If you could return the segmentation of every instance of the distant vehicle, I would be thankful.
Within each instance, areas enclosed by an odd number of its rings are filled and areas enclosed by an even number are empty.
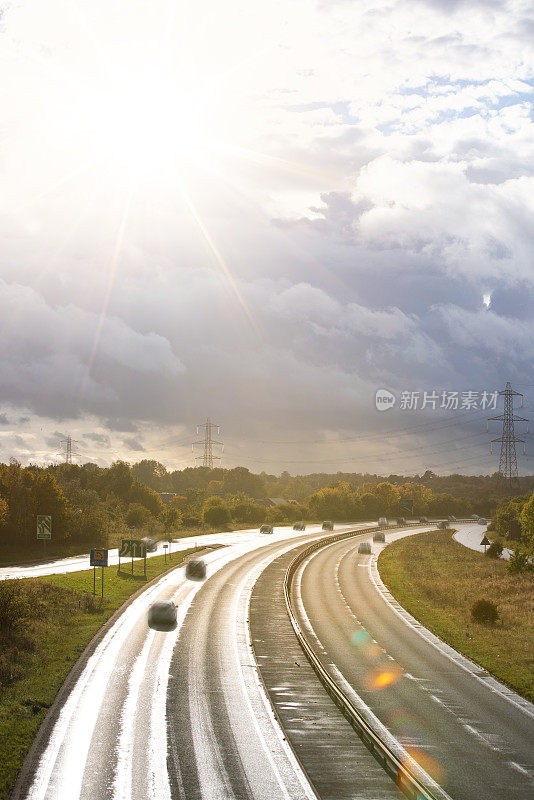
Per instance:
[[[157,542],[153,539],[150,537],[144,537],[141,541],[145,544],[147,553],[148,552],[153,552],[157,550]]]
[[[439,521],[437,524],[437,528],[440,529],[447,529],[448,527],[448,522],[446,521]]]
[[[449,522],[453,522],[457,521],[457,518],[455,516],[451,515],[448,516],[448,520]]]
[[[387,518],[383,517],[380,517],[378,520],[378,525],[381,526],[387,526],[388,524]]]
[[[385,542],[385,534],[383,530],[378,530],[373,533],[373,541],[378,542]]]
[[[419,520],[420,522],[425,524],[429,522],[429,519],[425,516],[421,516]]]
[[[360,543],[358,547],[358,553],[367,554],[371,554],[372,552],[371,548],[371,544],[369,541],[360,542]]]
[[[300,531],[304,531],[306,527],[304,523],[300,521],[301,522],[295,522],[292,529]]]
[[[148,613],[148,626],[163,625],[168,626],[176,624],[177,618],[177,609],[175,603],[171,601],[157,601],[150,606]]]
[[[406,518],[402,517],[398,517],[397,520],[397,525],[406,525]]]
[[[478,524],[482,525],[486,525],[487,523],[487,522],[486,518],[480,517],[478,519]]]
[[[479,518],[479,516],[477,514],[473,514],[471,518],[474,520],[478,520]]]
[[[263,534],[272,534],[273,532],[273,526],[269,524],[263,524],[260,528],[260,533]]]
[[[334,529],[334,525],[332,521],[327,520],[322,523],[322,530],[332,530]]]
[[[185,575],[189,580],[193,580],[200,581],[205,579],[206,575],[206,566],[205,562],[201,559],[192,559],[187,562],[186,566]]]

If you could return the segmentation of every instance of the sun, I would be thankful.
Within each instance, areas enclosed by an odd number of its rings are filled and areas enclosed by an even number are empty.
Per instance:
[[[207,123],[203,98],[198,90],[177,85],[161,71],[144,72],[112,77],[109,85],[92,91],[81,101],[82,123],[94,157],[103,159],[114,169],[126,169],[140,175],[154,172],[171,171],[179,166],[208,158],[208,150],[213,148],[213,137],[208,136],[206,127]]]

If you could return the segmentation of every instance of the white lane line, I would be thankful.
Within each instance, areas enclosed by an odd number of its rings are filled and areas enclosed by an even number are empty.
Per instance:
[[[530,774],[529,770],[525,768],[516,762],[512,761],[508,761],[509,765],[517,771],[524,775],[529,776]]]
[[[389,591],[380,576],[377,564],[379,554],[373,554],[368,566],[368,572],[370,581],[382,599],[404,623],[415,631],[444,656],[478,681],[490,691],[501,696],[530,717],[534,718],[534,705],[501,683],[492,676],[482,677],[477,674],[482,668],[476,664],[450,646],[426,628],[414,617],[400,605]],[[398,532],[392,540],[402,538],[422,531],[416,530]]]
[[[107,685],[120,650],[136,623],[141,612],[169,579],[168,574],[133,601],[103,638],[88,661],[83,671],[62,708],[52,731],[49,742],[42,755],[26,800],[53,800],[68,797],[72,800],[79,797],[87,756]]]
[[[155,636],[155,631],[149,629],[143,646],[132,667],[128,682],[128,692],[123,707],[121,715],[120,731],[117,746],[117,762],[115,772],[113,796],[115,800],[130,800],[132,793],[133,759],[133,751],[136,713],[142,679],[145,674],[150,650]]]

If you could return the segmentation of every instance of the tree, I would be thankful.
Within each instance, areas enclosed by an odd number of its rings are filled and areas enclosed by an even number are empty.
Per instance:
[[[178,508],[170,506],[165,509],[163,516],[163,523],[165,532],[169,532],[172,530],[176,529],[181,525],[182,521],[182,517],[181,513]]]
[[[7,523],[9,511],[8,503],[2,498],[0,498],[0,525],[3,526]]]
[[[168,490],[171,485],[170,479],[166,467],[158,461],[149,459],[143,459],[131,467],[131,475],[137,480],[155,491],[163,492]]]
[[[227,504],[220,497],[214,496],[208,498],[205,502],[202,511],[202,519],[208,524],[217,526],[227,524],[230,519],[230,511]]]
[[[165,505],[157,493],[137,480],[134,480],[131,485],[126,497],[130,503],[138,503],[144,506],[153,516],[157,516],[162,513]]]
[[[128,507],[125,517],[126,522],[130,527],[141,528],[147,524],[150,518],[150,513],[145,506],[138,503],[131,503]]]
[[[528,501],[525,503],[519,516],[519,520],[522,528],[523,537],[529,544],[534,545],[534,494],[533,492]]]

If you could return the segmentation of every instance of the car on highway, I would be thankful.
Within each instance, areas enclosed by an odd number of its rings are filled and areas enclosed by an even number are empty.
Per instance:
[[[304,531],[306,527],[304,523],[301,521],[297,522],[296,521],[293,525],[293,529],[296,530],[300,531]]]
[[[153,538],[149,537],[144,537],[140,540],[145,544],[146,550],[146,552],[153,552],[157,550],[157,543]]]
[[[455,516],[451,515],[448,516],[448,521],[451,522],[456,522],[457,520],[457,518]]]
[[[334,525],[332,521],[328,520],[322,522],[322,530],[332,530],[334,529]]]
[[[378,520],[378,525],[381,526],[387,526],[388,524],[387,518],[385,517],[380,517]]]
[[[148,625],[152,627],[160,625],[167,626],[175,625],[177,620],[177,607],[173,601],[156,601],[149,607],[148,614]]]
[[[364,541],[359,543],[358,549],[358,553],[365,554],[370,554],[372,553],[371,544],[369,541]]]
[[[383,530],[378,530],[373,533],[373,541],[376,542],[385,542],[385,534]]]
[[[425,524],[429,522],[429,520],[426,516],[422,516],[421,518],[420,516],[419,522]]]
[[[486,518],[480,517],[479,517],[477,521],[478,521],[478,524],[482,525],[486,525],[487,523],[487,522]]]
[[[443,520],[444,521],[438,521],[437,524],[437,528],[440,529],[447,529],[448,527],[448,522]]]
[[[269,524],[263,524],[260,528],[260,534],[272,534],[273,532],[273,526]]]
[[[480,517],[476,514],[473,514],[471,518],[471,519],[476,520],[480,519],[478,518]]]
[[[402,517],[398,517],[397,520],[397,525],[406,525],[406,518]]]
[[[186,565],[185,576],[190,580],[200,581],[205,579],[206,575],[206,565],[203,559],[190,559]]]

